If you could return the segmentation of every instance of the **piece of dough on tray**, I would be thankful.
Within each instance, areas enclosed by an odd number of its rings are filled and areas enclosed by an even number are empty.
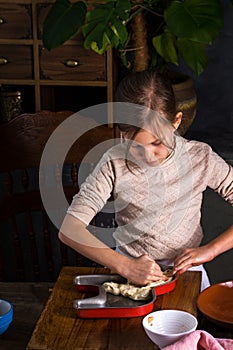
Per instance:
[[[165,270],[164,273],[168,278],[166,281],[162,280],[155,281],[150,283],[145,286],[138,286],[130,282],[124,283],[108,282],[103,283],[103,286],[106,292],[116,295],[120,295],[120,294],[126,297],[128,297],[134,300],[145,300],[149,298],[150,296],[151,289],[155,287],[171,281],[172,280],[171,271],[172,270]]]

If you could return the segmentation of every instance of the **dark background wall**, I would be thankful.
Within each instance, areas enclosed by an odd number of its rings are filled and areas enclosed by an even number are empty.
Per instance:
[[[213,45],[208,48],[208,65],[206,70],[197,78],[187,67],[183,66],[183,70],[193,78],[198,98],[197,113],[196,118],[192,125],[190,130],[193,132],[208,132],[212,133],[229,132],[233,132],[233,91],[232,87],[233,73],[233,6],[229,0],[222,0],[224,11],[224,25],[223,29]]]
[[[208,48],[208,67],[198,78],[183,64],[183,71],[193,77],[197,98],[197,113],[194,121],[185,137],[201,140],[209,143],[217,153],[218,153],[228,162],[233,165],[233,7],[229,0],[222,0],[225,16],[224,27],[220,34],[212,46]],[[216,194],[212,190],[207,190],[204,196],[203,213],[203,225],[205,236],[203,242],[207,242],[215,237],[226,228],[233,223],[233,208]],[[212,283],[228,280],[233,280],[233,250],[223,254],[211,262],[206,264],[206,268],[209,274]]]

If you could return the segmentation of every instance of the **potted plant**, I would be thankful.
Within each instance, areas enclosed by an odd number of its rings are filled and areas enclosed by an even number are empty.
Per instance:
[[[103,54],[112,47],[120,59],[122,64],[126,71],[138,71],[146,69],[159,69],[166,74],[171,73],[171,67],[177,67],[176,71],[179,71],[181,59],[196,75],[200,75],[207,66],[208,62],[206,48],[212,44],[222,29],[224,15],[221,0],[103,0],[90,0],[82,1],[56,0],[49,12],[44,23],[43,32],[43,42],[45,47],[50,50],[61,45],[79,32],[83,34],[85,48],[92,50],[99,54]],[[191,103],[191,116],[186,117],[188,125],[184,126],[183,121],[181,133],[184,134],[194,118],[196,98],[190,78],[187,83],[190,91],[188,95],[192,94]],[[174,89],[177,96],[180,92],[183,97],[183,86]],[[173,80],[174,86],[177,81]],[[187,108],[187,98],[185,104]]]

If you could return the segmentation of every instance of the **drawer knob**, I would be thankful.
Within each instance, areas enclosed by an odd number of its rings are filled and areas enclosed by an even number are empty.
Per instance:
[[[6,58],[2,57],[0,57],[0,65],[4,65],[8,63],[8,60]]]
[[[63,64],[67,67],[77,67],[79,65],[79,61],[78,60],[74,60],[68,59],[64,61]]]
[[[0,24],[4,24],[5,22],[3,18],[0,18]]]

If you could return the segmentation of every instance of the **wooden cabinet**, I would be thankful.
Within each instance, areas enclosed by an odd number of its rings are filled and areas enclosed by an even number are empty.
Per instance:
[[[102,82],[106,82],[107,76],[105,57],[97,55],[93,52],[85,49],[82,46],[82,40],[77,41],[76,45],[64,45],[50,51],[47,50],[40,46],[39,49],[40,73],[40,80],[73,81],[80,81],[93,84],[96,81]]]
[[[53,0],[0,0],[0,83],[3,89],[7,88],[11,90],[20,90],[22,94],[23,112],[31,112],[38,111],[42,109],[57,110],[62,109],[71,109],[76,111],[94,104],[108,102],[113,100],[113,73],[112,52],[110,51],[104,55],[99,55],[89,50],[83,48],[81,33],[63,45],[53,50],[49,51],[43,47],[42,37],[43,23],[45,19]],[[85,98],[87,105],[84,104]]]

